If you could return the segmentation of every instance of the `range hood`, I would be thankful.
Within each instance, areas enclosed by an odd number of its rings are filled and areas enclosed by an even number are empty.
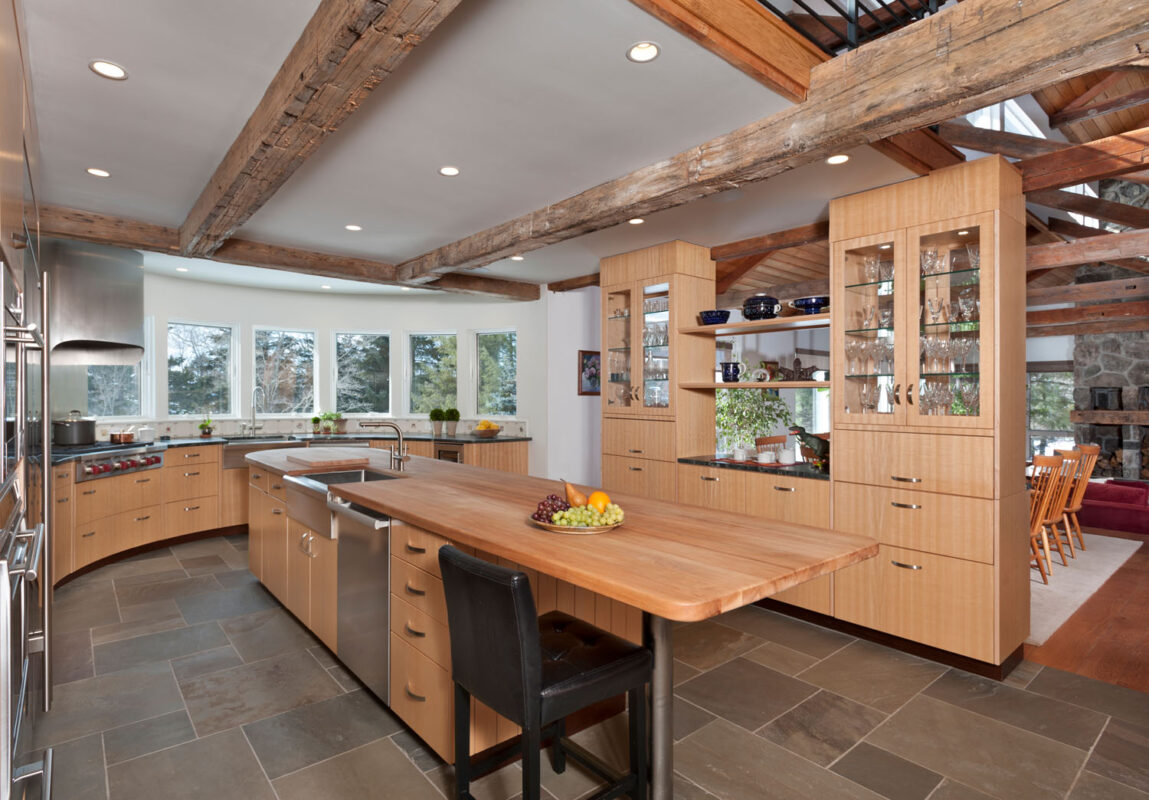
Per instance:
[[[85,243],[45,241],[42,249],[43,261],[50,276],[53,295],[50,311],[50,338],[52,363],[60,365],[127,365],[139,363],[144,351],[144,328],[142,255],[134,250]]]

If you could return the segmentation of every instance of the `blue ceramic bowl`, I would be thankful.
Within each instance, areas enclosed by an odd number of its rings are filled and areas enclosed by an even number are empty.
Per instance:
[[[727,323],[731,312],[728,310],[717,309],[715,310],[708,310],[700,311],[699,314],[702,324],[707,325],[715,325]]]
[[[817,314],[823,312],[829,305],[831,299],[827,296],[816,296],[797,299],[790,303],[791,307],[799,310],[806,314]]]
[[[774,318],[782,308],[776,298],[763,294],[757,294],[744,301],[742,312],[745,319],[750,320],[758,320]]]

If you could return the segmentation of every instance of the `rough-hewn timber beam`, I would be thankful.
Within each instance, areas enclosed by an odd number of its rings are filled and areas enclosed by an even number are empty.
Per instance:
[[[1070,220],[1053,217],[1048,222],[1049,230],[1059,236],[1077,239],[1111,235],[1111,231],[1085,226]],[[1104,262],[1136,271],[1144,272],[1149,263],[1138,258],[1113,258]]]
[[[1071,323],[1059,325],[1052,325],[1027,327],[1026,337],[1069,336],[1099,334],[1108,334],[1143,331],[1149,330],[1149,318],[1134,318],[1130,319],[1119,319],[1108,321]]]
[[[400,265],[400,280],[412,280],[434,273],[482,266],[509,255],[536,249],[748,183],[763,180],[836,151],[931,125],[1067,78],[1141,58],[1149,38],[1149,5],[1139,0],[1120,0],[1099,14],[1097,0],[1032,0],[1003,9],[999,0],[969,0],[813,68],[807,101],[629,174],[425,254]]]
[[[1001,155],[1011,158],[1028,158],[1055,152],[1072,147],[1070,144],[1008,132],[989,130],[951,121],[945,122],[938,126],[938,132],[941,138],[951,145],[981,152]]]
[[[1136,107],[1149,102],[1149,88],[1143,88],[1113,99],[1070,110],[1063,110],[1051,116],[1049,120],[1052,127],[1059,127]]]
[[[540,286],[536,284],[468,273],[451,273],[442,276],[435,282],[423,285],[419,288],[439,289],[447,292],[489,296],[496,295],[512,300],[530,301],[539,299],[541,292]]]
[[[1132,318],[1149,318],[1149,301],[1135,301],[1131,302],[1106,303],[1068,308],[1026,312],[1027,327],[1087,322],[1099,322]]]
[[[1087,105],[1096,97],[1110,89],[1126,77],[1126,72],[1115,70],[1113,71],[1103,71],[1099,73],[1099,80],[1060,109],[1059,113],[1069,112]]]
[[[768,256],[760,254],[756,254],[736,259],[719,262],[716,266],[716,279],[715,284],[716,294],[722,294],[731,289],[739,280],[758,266]]]
[[[562,292],[600,285],[600,273],[595,273],[552,282],[547,284],[547,290],[554,292]]]
[[[300,165],[362,104],[367,95],[393,72],[405,58],[461,1],[457,0],[323,0],[269,86],[261,100],[196,201],[179,231],[181,253],[191,256],[209,256],[275,194]]]
[[[1058,188],[1141,171],[1149,167],[1149,128],[1142,128],[1016,162],[1023,175],[1023,191],[1029,192],[1041,189]]]
[[[829,221],[821,221],[810,224],[712,247],[710,251],[711,260],[719,262],[757,255],[764,255],[776,250],[828,240],[829,233]]]
[[[1027,193],[1026,198],[1028,202],[1048,207],[1076,213],[1133,228],[1149,228],[1149,209],[1066,191],[1053,189],[1045,189]]]
[[[1051,287],[1028,289],[1026,296],[1027,306],[1123,300],[1149,296],[1149,276]]]
[[[1026,271],[1072,266],[1101,262],[1110,262],[1114,259],[1130,258],[1149,254],[1149,229],[1081,239],[1071,242],[1031,245],[1026,248]],[[1146,262],[1141,270],[1149,272],[1149,262]]]

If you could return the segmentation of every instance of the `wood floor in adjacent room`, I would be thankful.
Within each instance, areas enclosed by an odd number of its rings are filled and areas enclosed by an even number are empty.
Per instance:
[[[1143,543],[1139,550],[1051,637],[1040,647],[1026,646],[1024,656],[1026,660],[1149,693],[1149,543]],[[1095,533],[1123,538],[1145,540],[1142,536],[1105,531],[1089,531]]]

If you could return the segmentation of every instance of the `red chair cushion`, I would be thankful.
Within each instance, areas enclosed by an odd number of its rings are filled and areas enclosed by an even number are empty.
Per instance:
[[[1087,486],[1084,499],[1090,501],[1139,505],[1143,506],[1149,504],[1149,486],[1143,485],[1136,486],[1119,484],[1109,482],[1105,483],[1091,483]]]

